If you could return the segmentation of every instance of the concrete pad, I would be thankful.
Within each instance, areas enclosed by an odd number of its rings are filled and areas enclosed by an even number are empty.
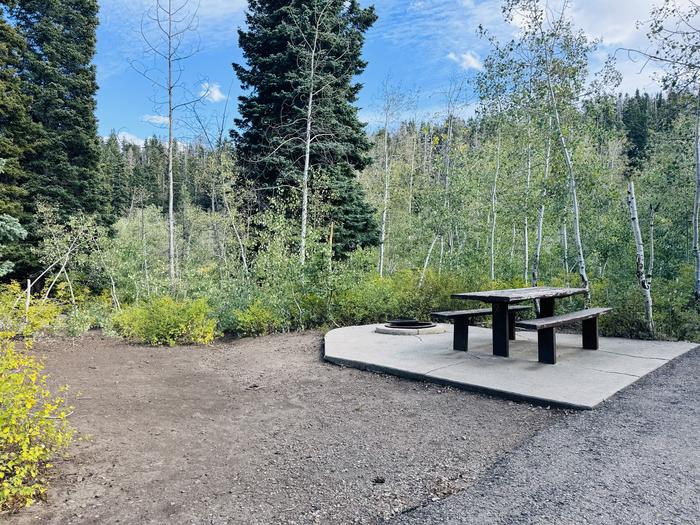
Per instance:
[[[537,333],[517,331],[517,341],[511,341],[509,358],[493,357],[491,329],[477,327],[469,327],[469,352],[452,351],[453,325],[441,325],[445,333],[400,336],[376,333],[376,328],[384,325],[367,325],[341,328],[327,332],[325,339],[325,359],[338,364],[415,379],[431,381],[467,389],[476,389],[537,402],[586,409],[591,409],[617,392],[676,357],[696,347],[694,343],[632,340],[619,338],[600,338],[600,351],[581,349],[581,335],[557,333],[557,365],[540,364],[537,359]]]

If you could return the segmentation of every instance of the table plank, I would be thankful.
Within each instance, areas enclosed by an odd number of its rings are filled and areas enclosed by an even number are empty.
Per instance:
[[[452,294],[451,298],[463,300],[475,300],[493,303],[507,303],[518,302],[536,299],[555,298],[567,297],[586,293],[586,289],[582,288],[567,288],[545,287],[531,287],[529,288],[523,288],[499,290],[472,292]]]

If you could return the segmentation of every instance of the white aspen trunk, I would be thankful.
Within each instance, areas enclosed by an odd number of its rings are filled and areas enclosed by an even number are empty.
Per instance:
[[[450,191],[451,173],[451,159],[453,136],[453,130],[454,118],[452,114],[451,108],[448,118],[447,143],[446,148],[445,171],[445,205],[446,217],[450,217],[451,203],[449,191]],[[448,232],[448,243],[449,253],[452,254],[454,241],[451,228]]]
[[[537,234],[535,253],[532,271],[532,279],[531,284],[533,287],[538,285],[541,254],[543,238],[543,226],[545,210],[545,201],[547,194],[546,184],[548,179],[550,169],[551,149],[551,134],[547,140],[547,145],[545,157],[545,162],[543,182],[542,200],[538,212]],[[550,130],[551,128],[551,117],[550,119]]]
[[[501,138],[500,131],[499,130],[497,141],[496,167],[492,189],[491,210],[491,222],[490,245],[490,279],[495,281],[495,241],[497,217],[497,188],[500,171]]]
[[[696,187],[693,210],[693,219],[692,223],[693,233],[693,252],[695,259],[695,278],[694,289],[696,301],[700,301],[700,90],[698,90],[698,98],[696,115],[695,138],[694,144],[695,154],[695,165]]]
[[[650,209],[649,240],[649,262],[647,270],[647,280],[651,287],[655,262],[655,214],[657,210],[653,205],[650,205]]]
[[[313,46],[311,51],[310,82],[309,92],[307,101],[306,116],[305,149],[303,174],[302,175],[302,200],[300,254],[300,264],[304,266],[306,258],[306,247],[308,224],[309,179],[310,165],[310,151],[312,139],[312,113],[314,97],[314,92],[316,50],[318,43],[320,17],[317,22],[314,34]]]
[[[568,232],[566,222],[562,226],[562,236],[563,256],[563,260],[565,273],[567,277],[567,283],[568,281],[568,276],[570,272],[569,260],[568,249]]]
[[[233,214],[225,192],[222,192],[222,196],[224,204],[237,240],[239,247],[241,259],[243,266],[245,274],[248,276],[249,270],[245,248],[242,237],[236,224],[235,218]]]
[[[379,274],[381,278],[384,274],[385,254],[389,200],[390,185],[389,144],[388,136],[389,114],[389,108],[387,107],[385,111],[385,121],[383,146],[384,150],[384,164],[383,168],[384,178],[383,205],[380,238],[380,245]],[[388,99],[386,104],[389,104]]]
[[[516,236],[517,234],[516,229],[516,225],[514,222],[512,225],[512,232],[511,247],[509,259],[510,264],[512,264],[515,253]]]
[[[578,271],[581,279],[582,287],[586,289],[586,298],[590,300],[590,283],[587,275],[585,259],[580,228],[580,213],[577,190],[572,158],[563,131],[549,69],[549,59],[548,61],[547,80],[551,104],[559,140],[567,169],[572,203],[574,238],[577,250]]]
[[[530,268],[529,245],[529,196],[532,172],[532,149],[530,124],[528,121],[528,137],[527,160],[526,186],[524,228],[524,282],[526,283],[528,280]]]
[[[438,275],[441,275],[444,257],[445,249],[445,242],[444,235],[440,237],[440,254],[438,266]]]
[[[417,143],[418,138],[417,133],[417,129],[414,129],[412,140],[411,165],[410,169],[409,184],[408,207],[409,221],[412,221],[412,212],[413,192],[415,172],[416,157]]]
[[[431,256],[435,246],[439,237],[436,235],[433,240],[430,246],[426,257],[424,263],[421,275],[419,282],[419,289],[423,286],[424,281],[430,261]]]
[[[143,267],[144,279],[146,287],[147,296],[150,297],[151,293],[150,289],[149,276],[148,259],[146,238],[145,227],[144,208],[143,195],[141,199],[140,222],[141,237],[143,260]]]
[[[174,207],[174,189],[173,166],[174,147],[173,126],[173,45],[173,23],[172,0],[168,0],[168,53],[167,57],[168,69],[168,180],[168,232],[169,276],[172,292],[176,293],[175,252],[175,230]]]
[[[651,285],[647,278],[645,267],[645,261],[644,246],[639,222],[634,182],[629,178],[627,188],[627,201],[630,214],[631,225],[635,241],[636,249],[636,275],[644,297],[645,311],[645,316],[649,333],[653,335],[654,331],[653,312],[653,305],[651,291]]]

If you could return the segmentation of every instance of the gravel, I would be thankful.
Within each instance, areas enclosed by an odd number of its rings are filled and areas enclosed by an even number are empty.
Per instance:
[[[56,384],[67,384],[83,395],[72,402],[76,408],[71,420],[82,435],[65,461],[58,461],[48,500],[12,516],[0,516],[0,520],[12,525],[94,523],[314,524],[377,523],[468,487],[497,461],[543,429],[566,417],[566,413],[406,380],[337,367],[320,361],[322,334],[311,332],[218,343],[210,347],[155,348],[132,346],[92,333],[78,340],[64,339],[38,341],[35,351],[46,356],[46,367]]]
[[[639,381],[593,411],[581,413],[564,419],[544,430],[496,464],[467,490],[441,501],[407,513],[392,522],[396,525],[423,524],[693,524],[700,523],[700,384],[697,377],[700,366],[700,349],[696,349]]]

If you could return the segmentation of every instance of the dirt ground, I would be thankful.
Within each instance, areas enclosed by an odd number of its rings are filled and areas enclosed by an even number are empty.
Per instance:
[[[322,334],[311,332],[222,342],[209,347],[156,348],[131,346],[93,332],[81,338],[38,341],[34,350],[45,357],[47,370],[55,383],[70,385],[72,392],[80,392],[71,421],[84,438],[71,447],[69,458],[58,463],[47,501],[1,520],[12,525],[90,523],[327,524],[374,523],[463,489],[492,464],[540,430],[565,416],[564,412],[330,365],[321,360]]]

